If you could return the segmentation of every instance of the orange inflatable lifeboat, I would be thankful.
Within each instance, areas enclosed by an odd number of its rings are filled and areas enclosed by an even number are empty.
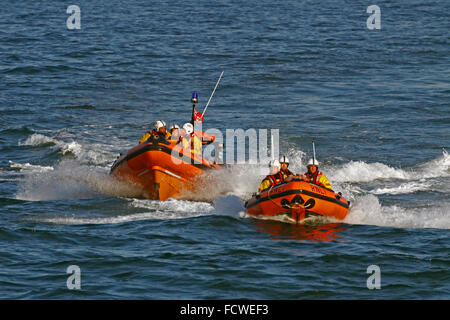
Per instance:
[[[142,197],[155,200],[166,200],[170,198],[181,199],[189,199],[189,192],[195,189],[195,184],[194,179],[200,176],[207,170],[220,168],[220,166],[209,162],[205,159],[193,154],[190,150],[184,150],[178,141],[166,140],[163,136],[151,135],[148,140],[131,149],[116,160],[112,166],[110,174],[115,177],[121,180],[136,186],[142,191]]]
[[[251,216],[258,217],[269,217],[286,216],[290,221],[298,223],[311,216],[317,216],[332,217],[336,219],[343,220],[348,213],[350,202],[343,197],[333,191],[297,178],[286,181],[260,193],[255,195],[249,200],[245,204],[247,211]]]

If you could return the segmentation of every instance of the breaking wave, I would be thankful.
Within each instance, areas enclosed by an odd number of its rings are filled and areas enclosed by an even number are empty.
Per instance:
[[[431,182],[427,182],[424,178],[419,181],[414,181],[400,184],[395,186],[378,188],[371,191],[371,193],[379,195],[382,194],[406,194],[418,192],[423,191],[428,191],[432,185],[432,183]]]
[[[82,165],[75,161],[64,161],[59,164],[52,170],[35,170],[25,175],[19,184],[16,199],[21,200],[36,201],[59,200],[67,200],[89,198],[100,196],[135,197],[140,196],[140,191],[133,185],[122,183],[111,177],[107,169],[92,166]]]
[[[55,139],[46,136],[41,134],[37,134],[35,133],[30,136],[24,141],[19,141],[18,145],[21,146],[40,146],[53,145],[57,145],[61,143]]]
[[[55,169],[51,166],[47,166],[33,165],[29,163],[22,164],[20,163],[16,163],[12,161],[9,161],[10,167],[16,169],[17,169],[22,172],[24,171],[35,172],[45,172],[54,170]]]
[[[210,215],[214,208],[210,204],[205,203],[171,199],[163,202],[154,200],[146,200],[132,199],[129,205],[132,207],[146,210],[145,212],[102,217],[82,217],[64,216],[38,219],[40,222],[69,225],[92,224],[113,224],[147,220],[160,220],[183,219],[206,215]]]
[[[83,145],[76,141],[65,142],[58,139],[40,134],[34,133],[24,141],[19,141],[18,145],[21,146],[44,147],[50,147],[51,150],[56,151],[62,156],[72,156],[82,163],[98,165],[105,165],[111,162],[115,155],[115,154],[106,150],[111,146],[106,146],[101,144]]]
[[[349,213],[344,222],[352,224],[358,224],[384,226],[406,228],[429,228],[450,229],[450,203],[442,203],[438,205],[417,207],[415,208],[403,208],[397,205],[389,206],[382,206],[376,196],[372,195],[366,195],[361,197],[357,197],[353,204]]]
[[[437,177],[446,177],[450,176],[450,156],[444,148],[442,156],[420,165],[414,168],[407,170],[391,167],[381,163],[367,163],[360,161],[350,161],[350,162],[338,167],[330,167],[330,172],[329,177],[336,182],[349,182],[358,183],[371,182],[375,180],[391,180],[395,179],[402,180],[415,180],[432,178]]]
[[[122,223],[145,220],[162,220],[185,219],[203,216],[218,215],[222,215],[231,216],[235,218],[239,218],[239,212],[245,209],[238,198],[231,196],[217,198],[214,204],[209,203],[170,199],[166,201],[135,199],[129,199],[129,206],[135,209],[141,209],[145,211],[139,213],[119,215],[108,217],[85,217],[63,216],[36,219],[38,221],[47,223],[69,225],[92,224],[113,224]]]

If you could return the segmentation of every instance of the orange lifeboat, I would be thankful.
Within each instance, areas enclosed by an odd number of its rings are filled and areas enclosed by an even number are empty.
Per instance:
[[[116,178],[136,186],[142,191],[142,197],[155,200],[166,200],[170,198],[180,199],[184,199],[188,198],[189,192],[195,189],[195,185],[194,178],[199,177],[207,170],[220,168],[220,166],[212,163],[203,158],[193,154],[190,150],[184,150],[181,143],[177,141],[167,140],[163,137],[152,134],[148,140],[131,149],[116,160],[112,166],[110,174]]]
[[[345,199],[340,193],[337,194],[333,191],[300,179],[295,178],[289,181],[286,181],[258,194],[256,194],[249,200],[245,204],[247,211],[251,216],[258,217],[271,217],[286,216],[289,220],[297,223],[311,216],[318,216],[331,217],[336,219],[343,220],[348,214],[350,202]]]

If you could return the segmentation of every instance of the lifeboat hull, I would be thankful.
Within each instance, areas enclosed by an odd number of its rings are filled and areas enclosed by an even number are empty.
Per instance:
[[[343,197],[334,193],[334,191],[304,181],[300,179],[294,179],[290,181],[282,183],[254,196],[244,204],[250,216],[259,217],[269,217],[286,216],[291,220],[297,223],[311,216],[318,216],[331,217],[342,221],[347,216],[349,209],[349,202]]]
[[[195,184],[194,179],[200,176],[207,170],[220,168],[218,166],[210,163],[204,159],[193,154],[188,150],[183,150],[180,144],[174,141],[169,141],[161,137],[152,136],[145,142],[131,149],[116,160],[111,169],[111,175],[120,180],[134,185],[142,191],[140,195],[144,198],[156,200],[166,200],[170,198],[181,199],[185,199],[189,198],[189,193],[195,189]]]

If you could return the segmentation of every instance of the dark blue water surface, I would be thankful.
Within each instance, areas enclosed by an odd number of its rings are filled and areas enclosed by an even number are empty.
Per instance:
[[[19,299],[388,299],[448,299],[450,295],[450,154],[450,35],[450,1],[266,1],[77,1],[73,3],[62,1],[12,1],[2,4],[0,21],[0,298]],[[198,91],[202,110],[221,71],[225,73],[206,114],[204,129],[279,129],[279,150],[290,158],[292,171],[303,172],[311,153],[311,139],[316,139],[317,157],[334,188],[353,202],[345,221],[318,221],[297,226],[276,221],[252,219],[245,214],[244,201],[249,199],[264,175],[267,164],[233,166],[204,192],[208,201],[171,200],[162,202],[134,198],[128,189],[110,178],[108,172],[117,155],[136,145],[141,135],[158,119],[182,124],[190,119],[190,93]],[[66,8],[74,3],[81,8],[81,30],[68,30]],[[375,4],[381,8],[381,30],[367,29],[367,6]],[[68,290],[66,269],[73,264],[81,269],[81,290]],[[381,289],[367,289],[368,266],[380,267]]]

